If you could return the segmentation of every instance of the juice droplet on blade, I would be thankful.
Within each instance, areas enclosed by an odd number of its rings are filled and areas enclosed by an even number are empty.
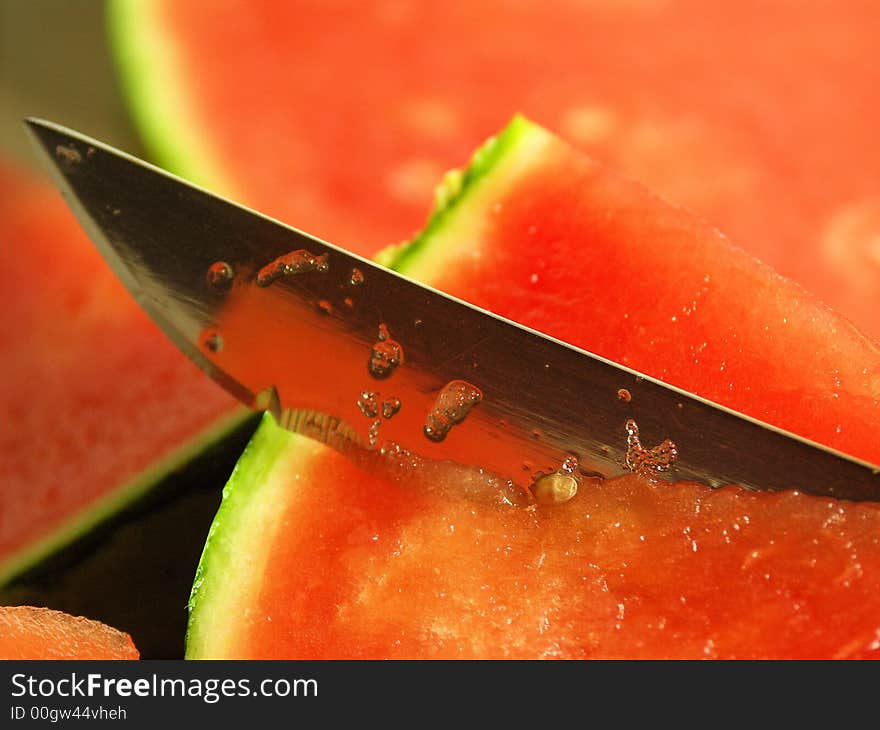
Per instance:
[[[371,391],[363,390],[360,395],[357,402],[358,407],[365,417],[370,418],[376,418],[379,413],[379,404],[378,400],[379,394]]]
[[[376,343],[372,347],[368,368],[371,375],[379,380],[389,377],[396,367],[403,362],[404,356],[403,349],[400,343],[391,338],[387,327],[384,323],[379,325],[379,330]]]
[[[669,470],[676,460],[678,453],[675,443],[667,439],[657,446],[647,450],[641,443],[639,436],[639,429],[634,419],[628,419],[624,427],[627,433],[627,447],[625,459],[625,467],[631,471],[647,476]]]
[[[223,338],[217,331],[208,331],[203,334],[202,344],[209,352],[216,353],[223,349]]]
[[[391,419],[401,409],[401,402],[399,398],[395,397],[390,397],[383,402],[382,407],[382,414],[385,419]]]
[[[381,419],[377,418],[371,422],[368,432],[369,443],[371,447],[375,447],[378,442],[379,438],[379,434],[381,425]]]
[[[432,410],[428,415],[424,427],[425,436],[432,441],[439,442],[445,439],[448,433],[453,426],[462,422],[474,406],[482,400],[482,392],[475,386],[463,380],[454,380],[447,384],[438,395]]]
[[[261,287],[267,287],[280,278],[312,271],[325,272],[329,269],[328,258],[326,253],[317,256],[303,248],[279,257],[264,267],[257,273],[256,284]]]
[[[82,156],[80,152],[72,145],[57,145],[55,149],[56,156],[63,162],[71,166],[80,163],[82,160]]]
[[[218,261],[211,265],[208,270],[206,278],[208,285],[212,288],[220,290],[228,288],[232,284],[234,277],[234,271],[231,265],[223,261]]]

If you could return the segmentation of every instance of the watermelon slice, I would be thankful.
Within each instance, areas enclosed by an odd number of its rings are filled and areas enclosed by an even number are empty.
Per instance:
[[[0,607],[0,660],[132,660],[140,658],[138,652],[129,635],[96,621],[48,609],[25,606],[12,607]]]
[[[582,477],[577,494],[562,505],[499,508],[488,481],[478,496],[459,472],[413,468],[390,448],[386,471],[365,472],[325,446],[287,432],[267,417],[236,467],[206,544],[192,593],[187,656],[259,658],[691,657],[880,657],[880,506],[783,493],[753,493],[734,486],[714,491],[700,485],[651,481],[637,475],[608,481]],[[438,206],[422,235],[381,257],[405,273],[661,378],[878,462],[880,447],[873,435],[880,424],[880,347],[803,290],[728,243],[715,229],[583,156],[536,125],[520,118],[478,152],[467,172],[449,174],[438,193]]]
[[[0,165],[0,265],[10,274],[4,282],[4,314],[0,322],[0,356],[4,364],[0,393],[0,485],[0,586],[42,558],[70,542],[151,489],[153,485],[239,425],[245,414],[218,388],[181,355],[146,317],[101,259],[70,214],[57,192],[6,165]]]
[[[696,211],[782,273],[800,282],[876,337],[880,333],[880,149],[875,140],[880,110],[874,61],[880,6],[874,1],[793,3],[789,0],[580,2],[544,0],[501,5],[496,2],[334,2],[227,0],[219,8],[214,0],[115,0],[110,17],[122,75],[140,126],[160,162],[283,220],[368,255],[389,242],[409,238],[422,222],[423,201],[442,172],[520,110],[570,139],[592,155]]]

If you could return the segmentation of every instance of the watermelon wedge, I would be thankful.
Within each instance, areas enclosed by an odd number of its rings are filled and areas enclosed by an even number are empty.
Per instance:
[[[12,607],[0,607],[0,660],[134,660],[139,658],[138,652],[129,635],[96,621],[48,609],[25,606]]]
[[[880,505],[809,497],[796,492],[772,494],[652,481],[636,475],[607,481],[582,477],[576,496],[561,505],[499,508],[488,482],[478,495],[459,472],[418,468],[389,448],[385,471],[366,472],[325,446],[282,430],[267,416],[232,475],[201,559],[190,603],[187,656],[194,658],[670,658],[880,658]],[[466,172],[447,174],[427,228],[408,245],[387,250],[381,259],[411,276],[645,372],[878,462],[880,447],[873,435],[880,424],[880,348],[805,291],[733,246],[703,221],[599,165],[525,118],[518,118],[477,153]]]
[[[880,6],[874,1],[793,3],[789,0],[577,2],[550,0],[505,4],[484,0],[469,2],[334,2],[227,0],[220,6],[212,0],[114,0],[109,19],[124,84],[144,137],[161,163],[277,217],[367,255],[386,243],[409,238],[422,223],[423,201],[448,165],[469,155],[473,142],[497,131],[517,109],[557,131],[595,157],[702,215],[755,255],[814,292],[874,336],[880,336],[880,147],[874,142],[880,113],[874,57]]]
[[[0,321],[0,357],[4,363],[0,391],[0,586],[142,496],[162,479],[239,425],[246,414],[169,343],[125,291],[71,216],[57,191],[4,164],[0,166],[0,263],[11,275],[4,282],[4,314]]]

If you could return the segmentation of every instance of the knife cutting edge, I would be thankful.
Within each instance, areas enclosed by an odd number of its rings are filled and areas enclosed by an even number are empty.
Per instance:
[[[29,118],[26,125],[57,186],[98,249],[141,306],[186,355],[228,391],[251,408],[271,411],[282,426],[342,448],[378,451],[393,449],[422,458],[478,467],[526,489],[544,474],[577,472],[611,477],[635,470],[657,478],[695,481],[714,487],[735,484],[758,490],[786,490],[857,500],[880,500],[880,468],[758,421],[466,303],[205,190],[105,144],[51,122]]]

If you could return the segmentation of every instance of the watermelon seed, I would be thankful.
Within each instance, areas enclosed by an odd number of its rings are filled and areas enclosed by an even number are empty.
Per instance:
[[[548,505],[566,503],[576,495],[578,488],[578,480],[572,474],[561,471],[540,475],[532,484],[531,491],[538,503]]]
[[[632,397],[630,392],[626,389],[622,388],[617,391],[618,399],[623,402],[627,403],[631,402]]]

